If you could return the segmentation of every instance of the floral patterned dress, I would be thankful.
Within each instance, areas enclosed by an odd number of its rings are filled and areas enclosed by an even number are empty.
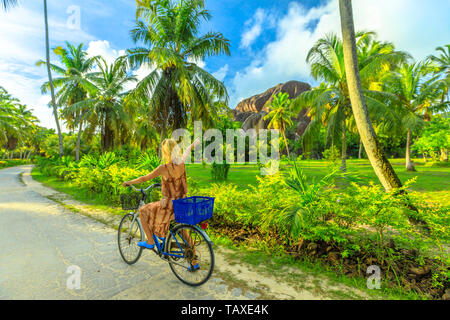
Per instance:
[[[186,172],[184,163],[178,164],[171,163],[158,166],[149,176],[151,180],[162,175],[161,187],[162,199],[158,201],[147,204],[140,209],[140,214],[142,223],[147,223],[151,231],[159,237],[166,237],[168,233],[171,221],[174,220],[174,216],[172,200],[178,199],[186,197],[187,193]]]

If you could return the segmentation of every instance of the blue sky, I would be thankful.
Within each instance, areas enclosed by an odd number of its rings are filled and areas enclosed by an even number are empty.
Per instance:
[[[230,97],[230,107],[234,108],[239,101],[279,83],[295,79],[315,84],[310,75],[309,66],[305,63],[306,54],[317,39],[330,32],[340,33],[338,0],[246,0],[206,0],[206,8],[212,13],[212,19],[201,26],[200,33],[218,31],[231,41],[231,56],[208,57],[199,64],[225,83]],[[47,78],[45,68],[35,66],[36,60],[45,58],[45,46],[42,1],[19,0],[21,5],[7,12],[0,12],[0,84],[34,110],[44,127],[55,127],[48,105],[49,95],[41,95],[39,87]],[[450,43],[450,0],[359,0],[353,1],[356,29],[377,31],[380,39],[394,42],[398,49],[408,51],[418,60],[434,52],[435,47]],[[135,16],[135,0],[48,0],[51,46],[64,45],[65,39],[77,45],[82,42],[90,54],[102,54],[111,60],[123,53],[126,49],[134,46],[129,35]],[[70,27],[74,14],[73,5],[80,9],[80,29]],[[138,78],[144,76],[149,70],[143,69],[137,71]]]

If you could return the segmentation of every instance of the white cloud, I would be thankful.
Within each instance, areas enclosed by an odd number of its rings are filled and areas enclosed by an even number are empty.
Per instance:
[[[86,50],[89,56],[94,57],[92,56],[97,56],[99,55],[103,57],[108,64],[112,64],[117,58],[126,54],[125,50],[118,50],[111,48],[109,41],[105,40],[93,40],[95,41],[90,41],[87,49]]]
[[[305,61],[309,50],[318,39],[331,32],[341,35],[340,19],[338,1],[330,0],[323,5],[309,9],[296,2],[290,3],[288,12],[278,20],[276,26],[277,31],[276,39],[265,46],[260,55],[255,58],[250,65],[235,74],[231,82],[231,91],[230,103],[233,108],[243,98],[262,92],[276,84],[292,80],[312,82],[309,65]],[[393,42],[398,50],[403,50],[409,52],[417,59],[422,59],[433,52],[437,46],[448,43],[448,36],[450,29],[448,15],[450,4],[447,0],[435,0],[432,4],[426,1],[416,0],[366,0],[364,1],[353,1],[355,24],[356,30],[368,30],[377,32],[380,40]]]
[[[42,123],[40,125],[50,128],[56,128],[51,109],[47,105],[46,98],[41,93],[40,88],[43,83],[48,80],[45,66],[38,67],[34,64],[41,59],[45,59],[45,36],[44,21],[41,3],[33,2],[28,2],[27,5],[21,5],[6,12],[0,9],[0,41],[1,45],[0,56],[0,84],[11,94],[29,107]],[[84,30],[72,30],[67,28],[66,19],[68,17],[50,14],[48,18],[49,24],[50,46],[61,45],[66,40],[73,43],[85,42],[95,38]],[[52,62],[56,62],[52,54]]]
[[[247,48],[251,46],[254,42],[261,34],[264,28],[267,28],[273,26],[274,21],[272,16],[266,13],[265,9],[258,8],[252,18],[246,21],[244,25],[248,28],[242,35],[240,46],[240,48]]]
[[[226,76],[228,72],[229,66],[230,65],[226,64],[224,66],[215,72],[212,73],[213,76],[220,81],[223,81]]]
[[[205,68],[206,64],[203,60],[199,59],[193,59],[192,57],[188,57],[187,60],[188,62],[193,63],[194,63],[199,67],[203,69]]]

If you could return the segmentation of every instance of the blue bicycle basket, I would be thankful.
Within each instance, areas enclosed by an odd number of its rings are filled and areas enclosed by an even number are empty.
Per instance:
[[[213,214],[214,198],[198,196],[194,196],[175,200],[172,199],[175,218],[176,223],[182,223],[186,224],[195,225],[204,221],[211,218]]]

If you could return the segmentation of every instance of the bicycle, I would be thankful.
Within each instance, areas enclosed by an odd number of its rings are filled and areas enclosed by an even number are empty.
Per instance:
[[[172,223],[165,238],[161,238],[153,234],[153,238],[155,245],[154,249],[149,249],[162,259],[169,263],[170,268],[177,278],[184,283],[191,286],[198,286],[204,284],[210,278],[214,268],[214,258],[213,243],[202,228],[207,228],[203,223],[200,229],[196,224],[178,223],[177,215],[175,214],[175,223]],[[120,254],[122,258],[127,264],[131,265],[137,262],[141,256],[144,248],[137,245],[138,241],[145,241],[145,237],[139,215],[139,209],[144,206],[147,196],[147,191],[162,187],[159,183],[150,186],[145,189],[138,189],[131,185],[129,187],[136,191],[140,191],[140,195],[121,195],[122,208],[125,210],[135,210],[137,211],[126,213],[119,224],[118,233],[118,245]],[[195,269],[193,265],[193,261],[198,261],[199,268]],[[150,203],[151,201],[151,191],[150,193]]]

